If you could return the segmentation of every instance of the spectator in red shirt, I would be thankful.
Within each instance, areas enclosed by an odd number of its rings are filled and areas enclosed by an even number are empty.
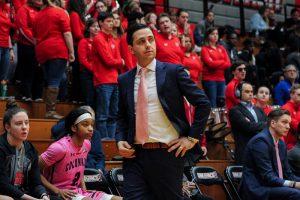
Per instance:
[[[153,32],[155,37],[157,48],[157,57],[156,55],[157,60],[164,62],[167,62],[175,64],[182,64],[183,59],[184,55],[184,51],[182,50],[179,38],[171,34],[171,27],[172,23],[168,14],[164,13],[162,13],[158,18],[158,23],[160,32],[158,32],[154,30]]]
[[[147,26],[148,26],[153,30],[157,30],[157,15],[155,13],[151,12],[149,13],[147,13],[145,17],[145,21]]]
[[[270,91],[268,87],[264,86],[260,86],[257,91],[256,97],[253,102],[255,106],[261,108],[267,116],[272,110],[272,106],[269,105],[270,97]]]
[[[36,40],[36,46],[35,50],[37,59],[39,63],[43,65],[44,69],[44,74],[46,82],[45,102],[46,104],[46,118],[55,118],[57,119],[63,117],[56,113],[55,106],[56,102],[59,91],[59,86],[65,72],[68,61],[72,63],[75,59],[74,54],[73,41],[71,32],[70,21],[69,17],[66,11],[63,9],[54,5],[48,0],[43,0],[44,6],[45,6],[37,15],[33,25],[33,33]]]
[[[117,13],[113,13],[114,23],[113,30],[113,34],[114,38],[118,39],[121,38],[124,32],[123,27],[122,29],[120,15]]]
[[[292,120],[290,126],[291,126],[289,132],[285,138],[284,136],[284,140],[287,146],[288,151],[289,150],[293,148],[297,142],[297,139],[295,135],[297,131],[297,128],[299,124],[300,120],[300,84],[295,84],[291,87],[290,92],[290,94],[291,98],[287,103],[282,106],[282,109],[288,110],[290,112]]]
[[[231,62],[226,50],[223,46],[218,44],[218,29],[214,27],[208,29],[205,38],[207,45],[202,47],[201,56],[203,64],[203,86],[206,93],[210,101],[212,108],[216,108],[218,106],[222,108],[224,103],[225,89],[225,84],[224,71],[231,66]]]
[[[14,26],[15,25],[11,22],[10,15],[10,9],[8,5],[6,4],[5,0],[0,0],[0,52],[0,79],[1,83],[0,86],[0,97],[6,97],[7,95],[7,85],[9,69],[9,66],[10,58],[12,62],[14,57],[10,36],[10,31]]]
[[[240,99],[236,97],[235,93],[237,85],[245,79],[246,75],[246,67],[245,62],[241,61],[237,61],[232,65],[231,70],[234,77],[233,78],[227,85],[225,91],[225,102],[227,110],[228,111],[239,103],[240,103]]]
[[[185,48],[185,55],[183,59],[183,66],[185,66],[188,70],[190,74],[191,79],[198,85],[198,87],[202,89],[202,72],[203,66],[202,68],[202,63],[199,56],[194,52],[193,53],[194,45],[191,35],[183,35],[181,40],[182,44]]]
[[[18,11],[16,17],[16,23],[19,34],[17,49],[18,47],[18,70],[22,75],[20,78],[21,82],[20,87],[20,91],[23,97],[22,99],[26,101],[31,101],[33,97],[33,99],[37,100],[41,100],[43,89],[43,80],[44,82],[42,70],[38,65],[35,54],[35,50],[34,41],[32,30],[33,23],[42,5],[42,0],[28,0],[26,4],[21,7]]]
[[[69,5],[70,22],[73,39],[75,58],[75,62],[71,63],[72,67],[72,78],[71,91],[70,98],[75,101],[80,101],[83,99],[79,98],[83,96],[80,93],[80,72],[78,58],[78,44],[80,40],[84,38],[85,22],[85,5],[84,0],[70,0]]]
[[[98,0],[95,4],[95,11],[96,11],[93,16],[93,18],[97,20],[98,16],[100,12],[106,12],[107,10],[107,8],[103,1],[104,0]]]
[[[189,14],[186,10],[180,9],[177,14],[177,27],[179,35],[187,34],[189,35],[193,35],[193,34],[195,27],[193,24],[188,23],[189,18]]]
[[[117,82],[118,72],[124,64],[124,60],[121,58],[118,44],[112,35],[113,27],[113,15],[108,13],[100,13],[98,19],[101,30],[98,35],[94,38],[93,45],[93,50],[95,54],[93,61],[93,65],[94,85],[96,89],[96,102],[100,102],[99,103],[96,109],[96,124],[97,130],[99,130],[103,138],[114,138],[115,134],[116,123],[118,103],[118,87]]]
[[[96,107],[95,100],[95,91],[93,83],[93,79],[92,54],[92,45],[94,37],[98,34],[100,29],[98,23],[95,19],[91,18],[86,22],[85,38],[80,41],[78,47],[78,59],[81,66],[80,77],[81,91],[83,95],[85,105],[88,105],[94,108]]]

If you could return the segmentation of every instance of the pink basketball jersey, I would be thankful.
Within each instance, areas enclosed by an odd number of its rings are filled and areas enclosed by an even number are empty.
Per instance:
[[[41,157],[50,170],[43,173],[49,182],[50,182],[57,187],[61,189],[66,189],[75,190],[80,187],[80,184],[83,178],[85,166],[87,158],[88,152],[90,151],[91,145],[89,140],[85,140],[81,147],[75,145],[72,141],[71,136],[66,136],[52,144],[41,156]]]

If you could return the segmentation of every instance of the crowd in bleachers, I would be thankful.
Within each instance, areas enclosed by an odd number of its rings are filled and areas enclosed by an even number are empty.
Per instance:
[[[279,106],[289,111],[291,118],[291,127],[284,139],[288,150],[293,149],[289,155],[295,174],[299,174],[299,156],[294,152],[299,152],[300,92],[299,78],[300,62],[300,10],[292,9],[290,16],[285,22],[277,22],[274,17],[274,6],[261,6],[258,11],[250,20],[250,27],[247,37],[239,36],[239,31],[229,25],[216,28],[213,9],[204,14],[204,19],[195,24],[189,23],[189,11],[178,9],[176,13],[144,13],[139,0],[116,1],[112,0],[70,0],[66,2],[62,0],[14,0],[10,1],[0,0],[0,96],[5,99],[8,95],[8,85],[15,85],[16,98],[26,101],[44,101],[46,105],[46,118],[55,119],[62,119],[54,129],[54,137],[57,139],[65,136],[63,128],[68,126],[76,141],[83,145],[84,137],[71,125],[79,125],[74,121],[81,115],[91,115],[84,119],[95,119],[95,130],[91,144],[87,144],[86,150],[91,152],[82,156],[76,165],[82,164],[81,159],[87,159],[87,166],[104,171],[104,157],[100,147],[96,147],[101,139],[115,139],[118,108],[118,76],[134,68],[138,62],[127,43],[127,28],[137,23],[145,24],[152,30],[155,37],[157,51],[156,60],[183,65],[190,77],[198,87],[204,90],[210,101],[212,108],[226,107],[227,117],[235,139],[237,163],[244,164],[243,155],[247,144],[253,136],[267,127],[267,115]],[[93,108],[96,112],[79,110],[75,114],[64,119],[55,108],[56,101],[76,101]],[[41,156],[39,164],[43,169],[63,159],[62,147],[56,143]],[[55,185],[55,180],[51,184],[43,176],[41,182],[53,192],[65,198],[72,196],[72,192],[58,189],[61,185]],[[45,192],[39,180],[33,184],[37,188],[36,195],[46,200]],[[6,131],[15,115],[23,112],[26,122],[28,115],[22,110],[16,110],[4,124]],[[186,116],[190,123],[193,121],[193,109],[186,100]],[[200,145],[204,155],[207,153],[205,136],[203,136]],[[6,186],[18,199],[23,195],[12,187]],[[74,183],[65,183],[64,187],[69,184],[75,186],[82,178],[82,171]],[[103,196],[102,192],[89,194],[78,190],[83,195]],[[33,166],[37,167],[37,156],[35,151],[33,155]],[[72,163],[63,163],[61,167],[71,169]],[[93,126],[93,122],[88,122],[85,126]],[[65,137],[65,144],[71,139]],[[0,188],[6,184],[0,181]],[[61,177],[55,177],[59,183]],[[31,149],[31,145],[23,147]],[[19,186],[24,184],[14,182]]]

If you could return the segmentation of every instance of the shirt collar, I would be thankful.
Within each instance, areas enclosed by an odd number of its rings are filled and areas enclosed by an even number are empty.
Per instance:
[[[146,68],[151,71],[155,72],[156,70],[156,59],[153,59],[152,62],[147,65]],[[142,67],[137,63],[137,75],[138,73]]]
[[[249,102],[241,101],[241,104],[248,108],[253,108],[253,106],[252,102]]]

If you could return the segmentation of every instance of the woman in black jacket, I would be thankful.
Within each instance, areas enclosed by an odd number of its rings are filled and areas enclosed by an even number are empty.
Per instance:
[[[5,129],[5,133],[0,136],[0,195],[5,195],[17,199],[34,200],[38,199],[49,200],[47,193],[40,180],[40,171],[38,165],[38,157],[37,152],[30,142],[26,141],[29,131],[29,121],[27,113],[24,109],[19,108],[16,104],[10,105],[8,103],[3,119],[3,126]]]

